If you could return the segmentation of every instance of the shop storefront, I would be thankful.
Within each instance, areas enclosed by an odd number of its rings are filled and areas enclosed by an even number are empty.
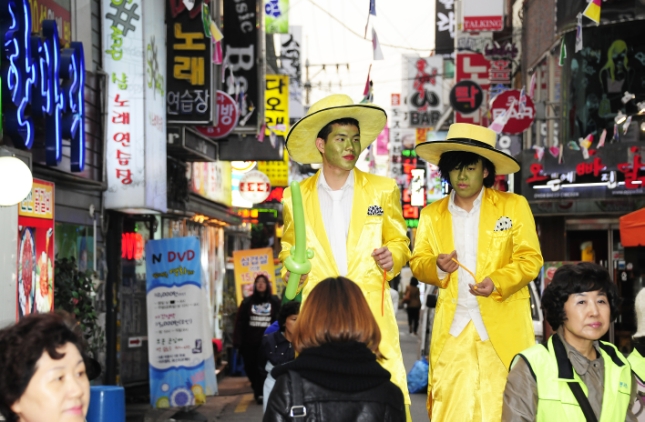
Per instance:
[[[583,19],[582,36],[576,39],[576,16],[584,7],[584,1],[557,1],[556,34],[562,37],[563,46],[549,54],[530,71],[535,84],[536,122],[525,141],[528,147],[522,154],[521,192],[528,200],[534,213],[545,261],[557,263],[564,261],[593,261],[607,268],[625,301],[607,337],[624,352],[632,350],[631,335],[635,332],[634,297],[645,286],[642,275],[645,270],[645,250],[641,247],[625,247],[622,242],[619,221],[622,216],[645,207],[645,109],[645,42],[642,37],[642,10],[628,2],[603,11],[600,26]],[[567,54],[559,59],[557,52],[566,50]]]

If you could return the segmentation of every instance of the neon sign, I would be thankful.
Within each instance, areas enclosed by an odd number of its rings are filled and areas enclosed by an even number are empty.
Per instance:
[[[142,235],[138,233],[131,232],[127,233],[122,233],[122,259],[133,260],[139,260],[143,257],[144,245],[144,241]]]
[[[84,95],[85,69],[83,47],[81,42],[70,42],[70,48],[61,49],[56,22],[52,20],[42,20],[40,33],[31,34],[31,12],[28,0],[8,0],[0,9],[0,39],[3,48],[0,57],[2,61],[2,83],[5,129],[17,148],[31,149],[34,141],[34,124],[33,117],[42,118],[45,124],[45,155],[47,165],[56,166],[61,161],[62,155],[63,138],[70,140],[71,168],[72,172],[81,172],[84,168],[85,138],[84,121],[85,111],[83,99]]]

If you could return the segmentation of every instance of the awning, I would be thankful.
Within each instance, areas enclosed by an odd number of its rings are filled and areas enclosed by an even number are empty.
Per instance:
[[[625,247],[645,246],[645,208],[644,208],[621,217],[619,220],[621,244]]]

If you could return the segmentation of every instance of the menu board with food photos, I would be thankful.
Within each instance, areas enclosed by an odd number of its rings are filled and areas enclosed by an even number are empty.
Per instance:
[[[54,183],[34,179],[31,194],[19,204],[18,231],[19,239],[17,264],[18,268],[17,299],[17,320],[31,313],[43,313],[52,311],[54,307],[54,207]]]

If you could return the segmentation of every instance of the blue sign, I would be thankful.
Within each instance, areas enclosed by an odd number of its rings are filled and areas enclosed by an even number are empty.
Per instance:
[[[61,49],[56,23],[52,20],[44,20],[41,25],[41,32],[32,34],[31,11],[28,0],[6,0],[0,7],[0,40],[2,44],[0,55],[2,61],[1,65],[3,109],[5,123],[4,130],[18,148],[31,149],[34,141],[35,130],[33,118],[42,118],[45,125],[45,155],[47,165],[56,166],[61,161],[63,138],[70,140],[71,162],[71,171],[80,173],[84,168],[85,139],[84,120],[85,115],[84,100],[85,69],[83,47],[81,42],[71,42],[69,48]]]
[[[157,408],[186,406],[205,403],[206,395],[213,395],[217,387],[212,385],[209,375],[214,378],[214,368],[211,339],[205,336],[204,324],[208,324],[204,317],[205,296],[203,292],[201,280],[200,243],[196,237],[185,237],[149,241],[146,245],[147,305],[148,334],[150,375],[150,392],[151,404]]]

